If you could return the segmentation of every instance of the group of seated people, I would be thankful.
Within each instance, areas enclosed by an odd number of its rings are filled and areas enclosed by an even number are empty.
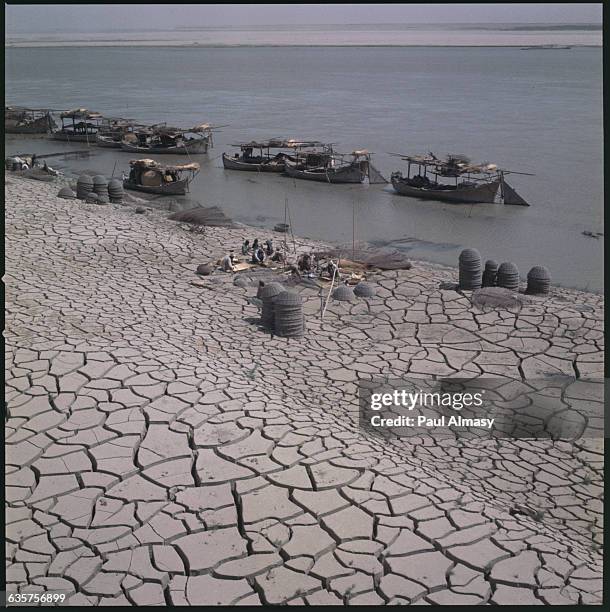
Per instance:
[[[317,274],[331,278],[339,275],[340,278],[338,264],[331,259],[324,265],[319,260],[314,253],[303,253],[298,256],[295,263],[294,259],[288,262],[279,247],[274,249],[273,243],[271,239],[265,241],[264,246],[256,238],[252,243],[247,239],[242,243],[241,252],[244,257],[249,258],[249,262],[253,264],[262,265],[268,260],[272,262],[283,263],[288,264],[288,269],[295,275],[300,277],[303,274],[310,276]],[[237,261],[233,250],[221,260],[221,266],[224,272],[234,272]]]
[[[264,248],[257,237],[251,245],[250,242],[247,238],[242,245],[242,255],[246,256],[250,256],[250,263],[262,265],[266,259],[270,259],[270,261],[281,263],[284,261],[284,257],[279,247],[274,248],[272,240],[268,239],[265,243]]]

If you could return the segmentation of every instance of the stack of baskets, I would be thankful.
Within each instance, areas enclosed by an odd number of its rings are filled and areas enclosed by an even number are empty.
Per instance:
[[[107,187],[110,200],[111,203],[122,203],[123,197],[123,185],[121,181],[117,179],[111,179],[108,183],[108,187]]]
[[[518,291],[519,287],[519,274],[517,266],[511,262],[504,262],[498,267],[497,284],[499,287],[503,287],[513,291]]]
[[[487,260],[485,263],[485,268],[483,272],[482,281],[482,287],[492,287],[496,285],[498,269],[498,263],[493,260]]]
[[[99,203],[106,203],[109,201],[108,182],[105,176],[101,175],[97,175],[93,177],[93,191],[97,194]]]
[[[261,321],[264,327],[271,331],[274,329],[274,298],[278,295],[284,292],[284,287],[278,283],[273,282],[265,285],[257,292],[257,296],[262,302],[262,306]]]
[[[289,291],[283,291],[276,296],[273,300],[274,318],[274,330],[276,335],[289,338],[297,338],[304,336],[304,323],[303,302],[301,297],[298,293]]]
[[[475,249],[465,249],[460,253],[459,260],[459,288],[463,290],[475,290],[481,288],[482,280],[481,257],[479,251]]]
[[[528,272],[527,279],[527,286],[526,293],[531,294],[538,294],[545,295],[549,293],[550,287],[550,274],[548,269],[543,266],[535,266]]]
[[[88,175],[84,174],[79,176],[77,183],[77,198],[81,200],[86,200],[88,195],[93,192],[94,187],[94,183],[92,177]]]

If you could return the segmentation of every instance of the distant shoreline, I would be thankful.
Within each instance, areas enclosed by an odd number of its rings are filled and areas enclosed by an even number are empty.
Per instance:
[[[527,50],[539,50],[556,51],[586,48],[602,49],[603,44],[565,44],[571,49],[545,47],[545,44],[528,44],[524,43],[514,44],[393,44],[366,44],[340,43],[332,44],[328,43],[322,44],[275,44],[271,43],[253,44],[191,43],[169,43],[156,42],[149,44],[142,44],[142,42],[126,42],[115,41],[111,42],[87,43],[76,42],[38,43],[19,43],[5,44],[5,49],[58,48],[178,48],[186,49],[191,48],[272,48],[353,48],[513,48],[520,49],[525,46],[531,48]]]

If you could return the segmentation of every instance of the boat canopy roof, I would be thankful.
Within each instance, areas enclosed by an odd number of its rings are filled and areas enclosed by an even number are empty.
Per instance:
[[[293,139],[272,138],[264,141],[254,141],[238,143],[233,144],[232,146],[240,147],[241,149],[252,148],[301,148],[326,147],[325,143],[318,141],[304,141]]]
[[[200,167],[199,163],[194,162],[183,164],[168,165],[162,164],[152,159],[134,159],[129,162],[132,167],[137,167],[155,170],[164,171],[168,170],[173,171],[198,171]]]
[[[206,132],[211,132],[211,127],[207,124],[203,124],[190,128],[183,128],[164,125],[166,124],[155,124],[155,125],[143,127],[140,131],[143,132],[167,136],[171,138],[177,138],[189,133],[200,134]]]
[[[443,175],[480,174],[494,174],[499,171],[496,164],[485,162],[478,164],[473,164],[466,156],[459,154],[449,154],[443,159],[437,157],[432,153],[421,155],[398,155],[404,160],[410,163],[428,167],[434,167],[437,173]]]
[[[97,112],[91,111],[85,108],[79,108],[62,112],[60,115],[61,118],[70,118],[99,119],[103,118],[102,114]]]

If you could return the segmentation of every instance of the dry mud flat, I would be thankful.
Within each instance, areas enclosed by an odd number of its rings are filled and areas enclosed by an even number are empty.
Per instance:
[[[197,264],[217,257],[261,230],[209,228],[203,234],[190,232],[156,214],[136,215],[132,207],[101,206],[56,198],[58,186],[8,178],[6,209],[6,325],[7,593],[65,592],[67,604],[384,604],[536,604],[601,603],[603,458],[601,440],[575,443],[519,440],[440,441],[431,436],[385,444],[358,429],[357,375],[482,373],[487,375],[534,378],[551,372],[601,378],[603,362],[603,297],[559,288],[518,312],[478,312],[460,292],[438,289],[442,281],[455,280],[458,271],[417,261],[410,271],[376,273],[379,297],[354,303],[331,302],[322,322],[318,293],[303,288],[308,332],[301,341],[272,338],[253,323],[259,312],[247,299],[255,290],[234,285],[231,275],[215,274],[204,288],[191,285]],[[514,512],[524,506],[535,512]]]

